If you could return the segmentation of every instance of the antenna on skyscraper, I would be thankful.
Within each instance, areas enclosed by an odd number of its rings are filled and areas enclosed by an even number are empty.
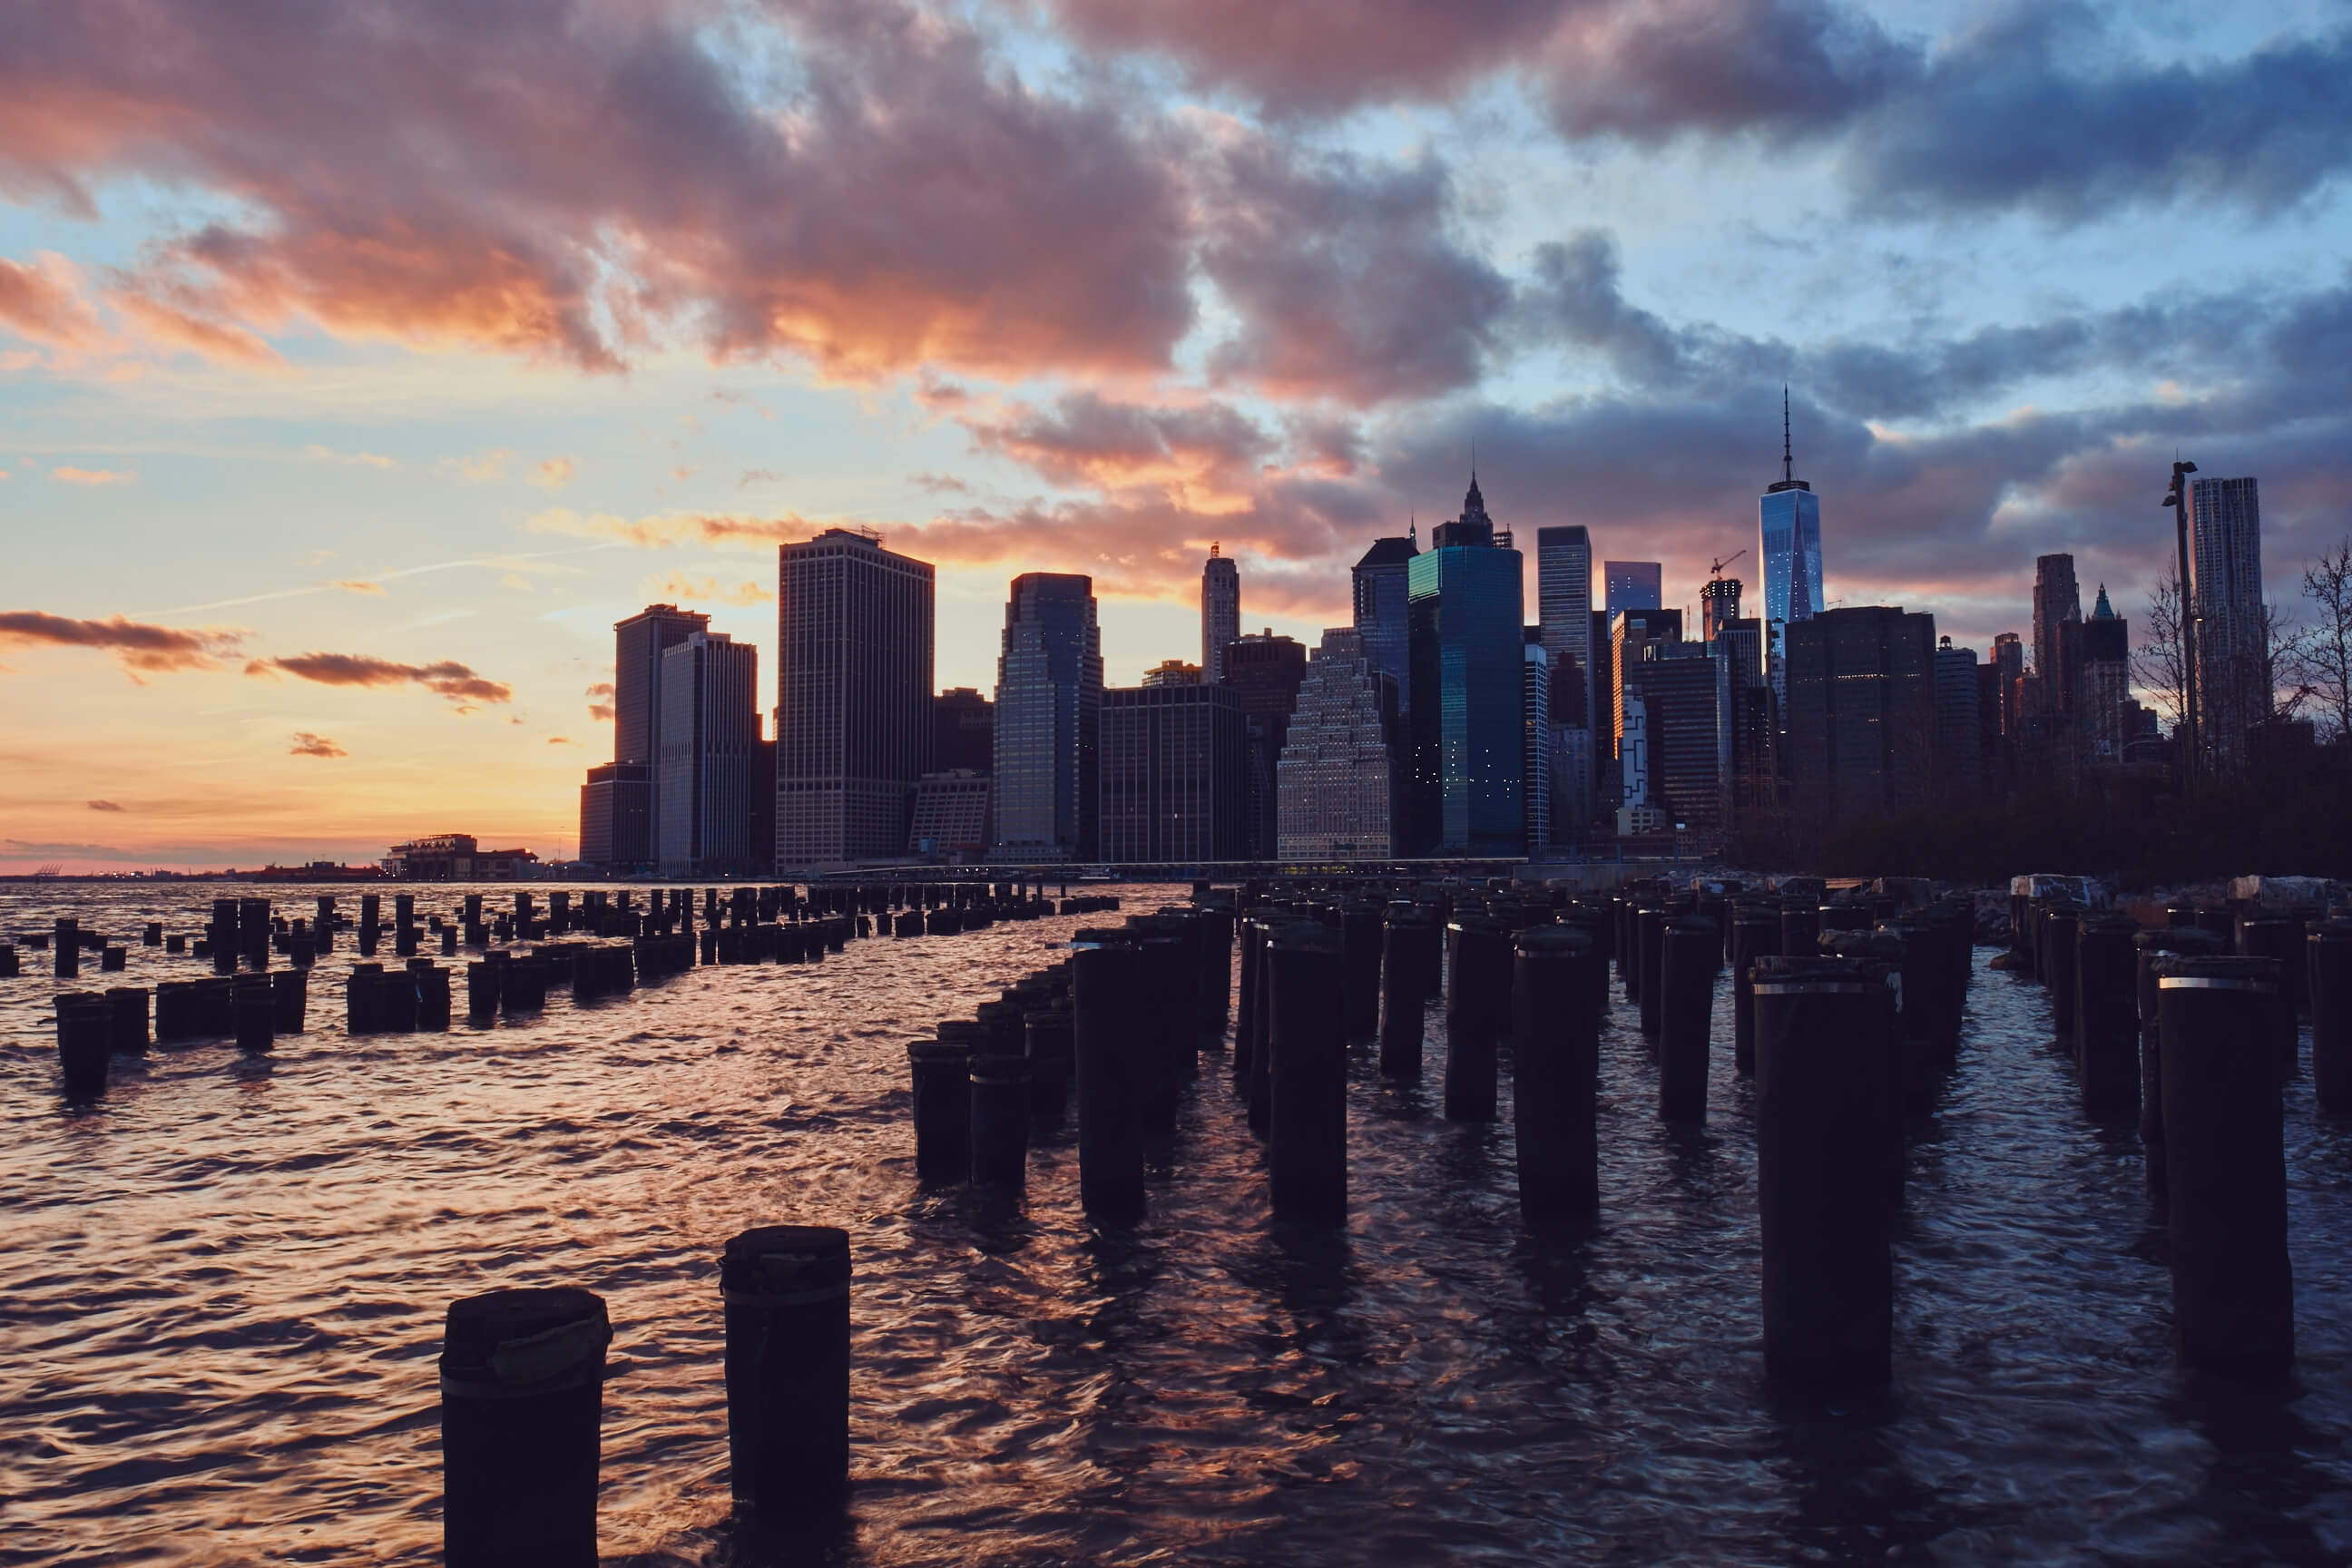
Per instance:
[[[1790,437],[1789,387],[1784,383],[1783,406],[1784,421],[1784,482],[1793,481],[1793,464]]]

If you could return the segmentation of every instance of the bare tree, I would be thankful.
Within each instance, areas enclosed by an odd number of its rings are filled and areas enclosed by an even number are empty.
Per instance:
[[[2132,677],[2169,727],[2177,731],[2182,718],[2188,684],[2181,637],[2181,598],[2178,567],[2168,563],[2151,592],[2141,624],[2142,639],[2131,657]]]
[[[2262,649],[2266,680],[2269,710],[2265,717],[2272,721],[2295,721],[2315,694],[2315,687],[2307,678],[2309,632],[2291,623],[2284,610],[2274,603],[2263,601],[2256,613],[2256,645]]]
[[[2302,595],[2314,607],[2314,624],[2305,630],[2299,653],[2299,679],[2306,687],[2326,738],[2352,746],[2352,535],[2346,536],[2334,552],[2324,552],[2304,571]]]

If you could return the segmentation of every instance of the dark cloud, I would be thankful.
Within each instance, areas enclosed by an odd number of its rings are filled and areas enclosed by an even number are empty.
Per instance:
[[[1275,441],[1253,421],[1224,403],[1206,403],[1186,406],[1155,407],[1118,402],[1092,392],[1067,394],[1047,408],[1020,406],[1000,416],[971,415],[962,420],[982,448],[1011,457],[1057,485],[1118,489],[1144,485],[1169,487],[1205,486],[1224,491],[1251,482],[1257,466],[1274,454]]]
[[[1335,397],[1362,405],[1453,391],[1478,380],[1512,300],[1508,280],[1451,236],[1451,180],[1444,164],[1432,158],[1399,167],[1341,154],[1313,155],[1266,139],[1242,139],[1225,147],[1202,175],[1207,195],[1201,265],[1241,321],[1241,331],[1212,351],[1208,365],[1213,381],[1241,380],[1277,397]]]
[[[33,611],[0,612],[0,643],[89,647],[112,651],[125,668],[134,674],[217,668],[219,658],[235,652],[245,633],[214,628],[192,630],[133,622],[118,616],[100,620],[75,619]]]
[[[1894,341],[1800,343],[1733,332],[1708,323],[1672,322],[1626,299],[1617,243],[1607,230],[1585,230],[1538,247],[1511,318],[1517,342],[1559,343],[1595,354],[1608,364],[1622,385],[1639,394],[1714,394],[1727,384],[1787,380],[1814,402],[1861,418],[1884,421],[1944,418],[2032,380],[2102,372],[2204,384],[2264,364],[2292,374],[2297,396],[2352,386],[2352,286],[2279,298],[2252,286],[2197,294],[2175,293],[2116,308],[2081,310],[2021,325],[1990,324],[1957,337],[1922,333]]]
[[[464,664],[448,660],[422,664],[404,663],[369,656],[315,652],[288,657],[250,660],[246,667],[247,675],[282,673],[323,685],[368,688],[394,687],[414,683],[456,701],[509,702],[512,695],[510,686],[486,679]]]
[[[347,757],[348,752],[331,739],[306,731],[295,733],[289,754],[328,759]]]
[[[1539,45],[1558,23],[1562,0],[1294,0],[1270,5],[1259,0],[1048,0],[1053,13],[1080,42],[1100,48],[1164,53],[1182,64],[1197,87],[1238,89],[1268,112],[1331,113],[1377,100],[1444,98],[1509,61],[1514,52]]]
[[[89,810],[106,813],[121,813],[126,809],[120,805],[111,801],[94,799],[86,803]]]
[[[1561,135],[1651,145],[1687,136],[1830,142],[1843,149],[1843,176],[1857,202],[1880,210],[1938,212],[2026,207],[2070,222],[2124,205],[2197,196],[2263,211],[2294,204],[2341,173],[2352,156],[2352,32],[2272,39],[2237,58],[2158,64],[2137,56],[2099,9],[2069,1],[1996,11],[1943,38],[1901,34],[1837,0],[1384,0],[1269,5],[1227,0],[1054,0],[1053,11],[1085,43],[1171,57],[1197,86],[1240,91],[1270,116],[1330,113],[1397,100],[1449,100],[1488,74],[1517,75],[1540,97]]]

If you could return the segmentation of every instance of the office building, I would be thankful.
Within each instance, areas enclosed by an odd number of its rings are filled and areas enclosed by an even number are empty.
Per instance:
[[[2269,716],[2273,706],[2267,626],[2263,596],[2260,512],[2256,479],[2250,478],[2193,479],[2190,489],[2190,597],[2197,621],[2199,723],[2202,746],[2214,768],[2234,772],[2245,763],[2248,730]]]
[[[1719,834],[1723,826],[1723,672],[1705,644],[1659,639],[1638,644],[1642,658],[1627,668],[1623,679],[1629,689],[1628,702],[1638,700],[1644,715],[1649,801],[1665,814],[1669,825],[1704,840]]]
[[[1307,660],[1307,648],[1293,638],[1265,631],[1238,638],[1223,651],[1223,684],[1237,693],[1245,718],[1247,758],[1245,855],[1253,860],[1275,858],[1278,827],[1276,769]]]
[[[1960,809],[1976,804],[1981,795],[1983,773],[1978,656],[1973,648],[1955,647],[1948,637],[1940,637],[1934,658],[1935,739],[1932,763],[1933,798],[1948,809]]]
[[[579,860],[622,875],[643,871],[651,865],[649,818],[651,805],[651,765],[643,762],[604,763],[590,769],[581,791]]]
[[[782,868],[809,867],[903,855],[916,783],[932,766],[935,589],[933,566],[887,550],[872,531],[830,527],[807,542],[782,545],[779,553],[776,859]]]
[[[963,767],[927,773],[917,785],[907,853],[935,859],[968,859],[984,855],[989,846],[991,775],[986,772]]]
[[[1767,671],[1786,721],[1788,697],[1782,669],[1788,627],[1822,613],[1824,606],[1819,500],[1807,481],[1795,478],[1785,388],[1783,478],[1769,484],[1759,500],[1759,554],[1763,599],[1759,617],[1765,622]]]
[[[1223,649],[1240,637],[1238,565],[1233,559],[1223,557],[1218,544],[1213,543],[1202,577],[1202,657],[1199,667],[1205,679],[1213,683],[1222,679]]]
[[[2004,679],[1996,639],[1996,658],[1978,667],[1978,747],[1980,773],[1978,780],[1982,803],[1997,805],[2013,793],[2013,767],[2005,715],[2011,700],[2010,682]],[[2003,634],[2014,645],[2017,639],[2011,634]]]
[[[1417,528],[1409,525],[1408,536],[1378,538],[1352,570],[1353,628],[1363,639],[1363,655],[1374,669],[1391,678],[1397,687],[1401,715],[1410,711],[1409,670],[1409,563],[1418,552]]]
[[[1402,810],[1402,735],[1395,679],[1371,665],[1361,633],[1352,628],[1328,628],[1305,668],[1276,769],[1277,823],[1276,855],[1284,861],[1385,860],[1397,856],[1396,830]]]
[[[1740,605],[1743,584],[1739,579],[1716,576],[1701,586],[1700,594],[1700,642],[1713,643],[1720,630],[1731,622],[1740,618]]]
[[[1719,802],[1727,832],[1744,816],[1774,808],[1779,803],[1774,746],[1777,729],[1773,699],[1763,665],[1763,628],[1760,617],[1734,617],[1720,621],[1706,646],[1717,668]]]
[[[1665,811],[1653,799],[1646,707],[1638,689],[1627,697],[1619,748],[1623,800],[1616,811],[1616,828],[1620,837],[1645,837],[1666,831],[1671,822]]]
[[[615,660],[614,684],[614,763],[643,764],[647,781],[646,823],[642,852],[625,863],[633,868],[654,859],[659,842],[657,791],[653,786],[660,731],[661,656],[691,634],[708,630],[709,616],[659,603],[614,624]],[[637,841],[626,836],[635,830],[601,825],[596,837],[634,848]]]
[[[752,794],[758,765],[757,654],[754,647],[734,643],[729,634],[697,631],[662,653],[658,761],[655,771],[656,858],[664,876],[734,875],[764,870],[769,857],[755,853],[751,838],[755,814]]]
[[[2018,633],[2001,633],[1995,637],[1989,664],[1995,671],[1999,703],[1996,716],[2001,734],[2013,737],[2020,726],[2021,695],[2018,684],[2024,676],[2023,644]]]
[[[1121,865],[1187,865],[1243,859],[1245,842],[1245,722],[1239,697],[1226,686],[1194,683],[1105,690],[1101,709],[1100,860]]]
[[[1523,675],[1523,561],[1517,551],[1498,540],[1474,476],[1461,518],[1433,530],[1433,546],[1409,563],[1411,730],[1410,845],[1420,855],[1515,857],[1524,852]]]
[[[1621,611],[1657,609],[1663,605],[1662,564],[1657,562],[1604,562],[1605,613],[1613,615]]]
[[[937,773],[961,770],[984,774],[993,768],[994,703],[973,689],[959,687],[940,693],[933,699],[933,764]]]
[[[1550,732],[1547,739],[1547,842],[1561,843],[1579,837],[1591,811],[1591,738],[1573,742],[1560,731],[1588,725],[1592,708],[1591,552],[1589,531],[1580,525],[1541,527],[1537,531],[1539,626],[1552,680],[1548,700]]]
[[[2103,584],[2099,585],[2091,616],[2082,624],[2079,732],[2085,758],[2095,765],[2120,764],[2125,759],[2126,737],[2125,723],[2126,706],[2130,703],[2130,649],[2128,622],[2116,615]]]
[[[2082,622],[2079,591],[2072,554],[2058,553],[2037,556],[2032,612],[2034,673],[2040,680],[2044,715],[2062,716],[2072,713],[2079,675],[2063,628]]]
[[[1790,809],[1797,818],[1819,828],[1914,808],[1923,804],[1933,757],[1936,720],[1933,658],[1936,637],[1932,616],[1880,605],[1830,610],[1786,628],[1788,701],[1782,742]]]
[[[1205,668],[1175,658],[1169,658],[1143,673],[1140,684],[1148,688],[1203,684]]]
[[[1542,629],[1539,626],[1524,628],[1522,657],[1522,707],[1523,853],[1534,858],[1551,845],[1551,766],[1554,749],[1549,701],[1553,681],[1549,659],[1542,641]]]
[[[1609,714],[1612,733],[1622,756],[1625,721],[1624,704],[1628,678],[1646,658],[1645,648],[1652,644],[1680,644],[1683,639],[1682,614],[1678,609],[1652,608],[1612,612],[1610,617],[1609,642],[1612,685]],[[1638,687],[1638,674],[1633,674],[1633,684]]]
[[[1088,575],[1028,573],[1013,580],[999,658],[994,734],[993,841],[1002,855],[1030,858],[1093,858],[1096,853],[1099,801],[1099,729],[1104,687],[1097,606]]]
[[[1590,684],[1591,700],[1586,714],[1591,757],[1592,798],[1591,816],[1598,822],[1623,802],[1615,716],[1615,667],[1612,639],[1612,616],[1604,610],[1594,611],[1591,619],[1592,672]]]

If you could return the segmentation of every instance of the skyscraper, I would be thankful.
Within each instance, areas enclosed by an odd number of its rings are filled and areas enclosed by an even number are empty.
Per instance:
[[[1417,529],[1409,525],[1408,536],[1378,538],[1352,570],[1353,628],[1363,638],[1363,656],[1375,670],[1387,675],[1397,684],[1400,714],[1410,712],[1409,671],[1409,563],[1418,552]]]
[[[1740,602],[1743,585],[1739,579],[1717,576],[1701,586],[1700,595],[1701,642],[1713,643],[1718,633],[1731,622],[1740,618]]]
[[[1791,808],[1798,816],[1819,826],[1895,812],[1923,805],[1935,744],[1933,616],[1881,605],[1830,610],[1788,627],[1786,671],[1789,697],[1784,739]]]
[[[659,603],[615,624],[614,720],[614,763],[626,764],[601,782],[610,785],[593,796],[594,808],[610,812],[610,819],[592,828],[583,822],[583,845],[593,837],[611,848],[614,858],[604,864],[634,868],[655,861],[659,852],[659,805],[656,784],[660,729],[661,655],[694,633],[708,629],[709,616]],[[589,809],[591,798],[583,794],[583,810]]]
[[[2195,479],[2190,490],[2191,603],[2197,621],[2198,705],[2202,742],[2214,765],[2226,773],[2243,764],[2249,728],[2270,713],[2272,679],[2263,597],[2260,512],[2255,479]]]
[[[1409,563],[1409,597],[1412,761],[1411,838],[1413,853],[1507,858],[1524,853],[1522,556],[1498,542],[1474,476],[1460,519],[1433,530],[1433,547]]]
[[[1647,749],[1648,800],[1665,813],[1670,826],[1705,837],[1723,828],[1723,671],[1704,644],[1656,637],[1633,643],[1641,657],[1623,672],[1627,707],[1642,709]]]
[[[1523,736],[1522,757],[1524,853],[1533,858],[1550,847],[1551,789],[1550,768],[1554,750],[1549,704],[1552,678],[1549,658],[1542,640],[1542,629],[1540,626],[1524,628],[1522,656],[1522,694]]]
[[[1759,502],[1759,557],[1763,574],[1761,616],[1766,629],[1768,670],[1786,721],[1787,690],[1781,667],[1785,650],[1787,627],[1820,614],[1824,607],[1819,503],[1808,482],[1794,477],[1787,395],[1784,387],[1784,449],[1782,479],[1770,483]]]
[[[1189,864],[1241,859],[1245,847],[1245,724],[1240,699],[1230,687],[1201,683],[1108,689],[1101,696],[1100,858],[1120,864]]]
[[[664,876],[736,874],[763,870],[772,864],[772,847],[755,854],[751,833],[756,809],[752,795],[761,741],[756,700],[757,657],[754,647],[735,644],[728,634],[696,631],[662,654],[660,719],[656,790],[660,834],[657,858]]]
[[[1029,573],[1013,580],[1002,638],[996,692],[993,795],[994,843],[1012,856],[1090,858],[1097,853],[1103,674],[1097,609],[1088,575]]]
[[[887,551],[872,531],[830,527],[807,542],[783,545],[779,552],[776,858],[782,867],[809,866],[903,855],[916,784],[930,766],[933,734],[934,569],[930,564]]]
[[[1990,664],[1996,669],[2000,700],[1999,720],[2000,731],[2005,737],[2015,738],[2020,731],[2021,694],[2017,684],[2024,674],[2023,647],[2020,635],[2013,633],[2000,633],[1994,637]]]
[[[641,870],[652,864],[653,853],[648,826],[652,792],[649,763],[607,763],[589,769],[581,791],[579,859],[609,870],[625,874]]]
[[[1277,766],[1277,856],[1284,860],[1388,859],[1397,854],[1395,830],[1402,818],[1403,770],[1395,679],[1371,667],[1360,632],[1349,628],[1328,628],[1307,667]]]
[[[946,772],[963,770],[987,775],[993,769],[994,704],[972,688],[958,687],[940,692],[933,699],[933,770]]]
[[[1940,637],[1934,658],[1934,698],[1936,715],[1933,766],[1934,797],[1948,807],[1958,808],[1976,804],[1981,790],[1983,774],[1979,701],[1978,658],[1974,648],[1954,647],[1948,637]]]
[[[2067,714],[2074,707],[2074,671],[2069,669],[2061,626],[2082,621],[2079,590],[2073,556],[2067,552],[2041,555],[2036,560],[2032,620],[2035,674],[2040,678],[2044,713]]]
[[[1219,544],[1213,543],[1202,577],[1202,639],[1200,667],[1206,681],[1214,683],[1223,678],[1224,648],[1240,636],[1238,565],[1234,560],[1222,556]]]
[[[1277,816],[1276,768],[1307,660],[1306,648],[1293,638],[1267,630],[1237,638],[1223,649],[1223,684],[1235,692],[1243,706],[1247,733],[1245,855],[1252,859],[1272,859],[1276,853]]]
[[[1592,751],[1589,732],[1580,743],[1561,733],[1568,729],[1589,726],[1593,707],[1591,627],[1591,551],[1588,530],[1575,524],[1538,529],[1538,620],[1551,675],[1548,768],[1551,775],[1546,800],[1548,842],[1564,842],[1580,834],[1591,807]]]
[[[1626,727],[1625,702],[1628,692],[1640,689],[1640,667],[1646,658],[1645,647],[1653,643],[1681,643],[1683,632],[1681,610],[1654,608],[1612,612],[1610,616],[1610,668],[1612,679],[1607,710],[1612,740],[1621,755]]]
[[[2099,585],[2092,616],[2082,625],[2082,654],[2079,692],[2081,737],[2087,760],[2096,764],[2116,764],[2125,761],[2125,713],[2129,696],[2129,623],[2115,614],[2103,584]]]
[[[1605,611],[1612,615],[1621,610],[1655,609],[1662,606],[1662,565],[1657,562],[1604,562]]]
[[[1720,807],[1725,827],[1735,826],[1742,813],[1753,813],[1778,805],[1780,795],[1773,747],[1777,730],[1773,700],[1764,667],[1762,622],[1759,617],[1735,617],[1721,621],[1706,645],[1717,670],[1718,763]]]

